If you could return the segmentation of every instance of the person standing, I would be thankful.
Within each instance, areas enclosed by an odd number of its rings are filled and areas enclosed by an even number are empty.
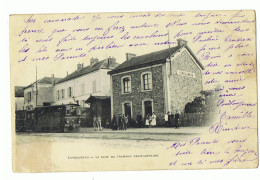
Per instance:
[[[180,115],[179,111],[176,111],[175,118],[175,128],[179,128],[179,123]]]
[[[98,125],[98,130],[102,130],[102,125],[101,124],[102,120],[100,116],[98,115],[97,119]]]
[[[138,112],[137,116],[136,120],[137,118],[138,128],[140,128],[142,127],[142,114],[141,116],[140,112]]]
[[[151,128],[152,124],[152,115],[149,114],[149,128]]]
[[[154,111],[152,114],[152,120],[151,125],[152,127],[156,126],[156,115]]]
[[[116,115],[113,115],[112,122],[112,128],[113,130],[117,130],[117,121],[116,123],[117,119]]]
[[[172,112],[169,116],[169,123],[168,121],[169,127],[173,127],[174,125],[174,114]]]
[[[125,115],[123,115],[123,130],[126,130],[127,129],[128,117]]]
[[[145,127],[148,128],[150,123],[149,122],[150,116],[151,115],[147,114],[145,122]]]
[[[164,116],[165,124],[166,128],[167,127],[169,126],[169,120],[168,122],[169,118],[169,112],[166,112]]]
[[[119,119],[119,130],[122,130],[123,128],[123,119],[122,114],[120,114]]]
[[[94,131],[98,130],[97,129],[97,118],[95,114],[93,118],[93,123]]]

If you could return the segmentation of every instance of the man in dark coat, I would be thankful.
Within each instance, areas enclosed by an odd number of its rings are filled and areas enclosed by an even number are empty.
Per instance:
[[[138,128],[141,128],[143,124],[142,119],[142,114],[141,116],[140,112],[138,112],[137,117]]]
[[[118,129],[121,130],[123,129],[123,119],[121,113],[118,117]]]
[[[117,120],[118,120],[115,114],[112,119],[112,129],[114,130],[118,130],[118,124]]]
[[[175,128],[179,128],[179,123],[180,115],[178,110],[175,115]]]
[[[123,114],[122,116],[123,124],[123,130],[126,130],[127,129],[128,117],[127,116]]]
[[[173,127],[174,123],[174,114],[172,112],[169,116],[169,126],[172,127]]]

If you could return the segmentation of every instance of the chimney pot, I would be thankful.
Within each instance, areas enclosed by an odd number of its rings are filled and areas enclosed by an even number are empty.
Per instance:
[[[82,64],[78,63],[80,64],[77,64],[77,70],[83,69],[82,68]]]
[[[98,62],[98,59],[97,58],[93,58],[93,56],[90,60],[90,65],[92,65]]]
[[[187,41],[182,39],[177,39],[178,46],[182,46],[187,45]]]
[[[126,59],[127,61],[133,58],[134,57],[136,57],[136,54],[128,53],[126,53]]]

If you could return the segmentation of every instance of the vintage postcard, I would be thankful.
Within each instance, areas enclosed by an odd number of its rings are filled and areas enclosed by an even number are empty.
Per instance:
[[[50,172],[83,171],[149,170],[258,168],[257,91],[256,52],[256,25],[255,12],[251,10],[235,10],[229,11],[150,12],[116,13],[56,14],[38,14],[10,15],[10,46],[12,125],[12,159],[14,172]]]

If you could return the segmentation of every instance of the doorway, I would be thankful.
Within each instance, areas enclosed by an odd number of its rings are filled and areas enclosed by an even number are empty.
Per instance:
[[[131,103],[128,102],[123,104],[124,110],[123,114],[124,113],[129,119],[131,119],[132,111]]]
[[[151,115],[152,115],[153,109],[153,102],[151,100],[147,100],[143,102],[143,108],[144,106],[143,111],[144,109],[143,114],[145,118],[148,114]]]

